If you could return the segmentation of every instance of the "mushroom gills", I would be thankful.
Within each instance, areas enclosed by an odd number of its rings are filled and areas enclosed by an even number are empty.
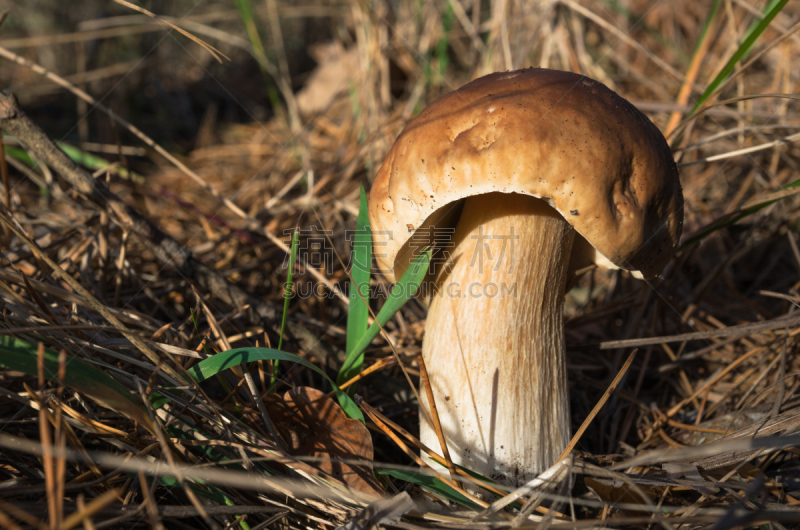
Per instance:
[[[467,198],[453,236],[454,245],[447,249],[449,266],[437,265],[423,343],[423,354],[433,390],[444,435],[454,462],[510,487],[522,485],[552,465],[569,441],[569,403],[563,333],[563,304],[574,229],[546,201],[521,194],[490,193]],[[437,434],[421,412],[420,441],[433,448],[439,448]],[[421,392],[422,406],[429,410],[426,394]]]

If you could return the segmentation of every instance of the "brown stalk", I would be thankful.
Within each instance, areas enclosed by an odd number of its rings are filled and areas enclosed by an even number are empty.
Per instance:
[[[59,325],[60,323],[55,317],[50,310],[50,309],[39,296],[32,287],[29,282],[27,276],[23,273],[21,273],[23,281],[29,293],[38,307],[39,307],[49,320],[55,325]]]
[[[711,388],[710,387],[706,389],[703,395],[702,402],[701,400],[700,405],[697,410],[697,418],[695,421],[695,425],[699,425],[702,421],[705,408],[707,404]]]
[[[87,520],[117,499],[122,490],[112,489],[105,492],[94,499],[84,509],[80,509],[65,518],[58,530],[70,530],[80,524]]]
[[[230,60],[227,56],[217,49],[174,24],[141,7],[124,0],[113,0],[113,1],[130,9],[140,12],[169,27],[183,35],[199,45],[203,48],[219,62],[221,63],[223,58]]]
[[[696,425],[691,425],[675,421],[671,419],[667,419],[667,423],[671,426],[691,431],[711,433],[720,434],[725,434],[727,431],[724,429],[718,429],[712,428],[700,427]]]
[[[712,24],[703,36],[703,40],[699,44],[686,73],[686,77],[684,80],[676,99],[676,104],[682,106],[686,105],[690,96],[692,88],[699,72],[702,62],[705,57],[711,42],[710,36],[712,32],[714,24]],[[683,113],[677,110],[671,114],[663,133],[665,137],[669,137],[679,124]]]
[[[629,347],[635,347],[674,342],[678,342],[723,337],[736,337],[788,327],[793,327],[800,323],[800,316],[793,315],[779,317],[763,322],[730,326],[725,328],[658,337],[603,342],[599,345],[601,350]],[[715,349],[720,345],[714,345]]]
[[[146,396],[147,395],[140,379],[136,378],[137,387],[147,412],[154,427],[154,432],[161,448],[163,455],[172,469],[176,469],[176,464],[168,438],[164,435],[163,426],[158,417],[153,411],[150,401]],[[181,485],[187,496],[204,520],[211,528],[215,526],[194,493],[187,485],[182,473],[176,471],[175,477]]]
[[[147,512],[150,522],[151,527],[155,529],[163,529],[159,516],[158,509],[152,497],[144,472],[141,469],[138,473],[140,487],[143,497],[143,503],[146,507]],[[154,477],[154,484],[158,482]]]
[[[291,469],[296,471],[298,466],[304,473],[308,473],[323,478],[330,483],[342,488],[348,488],[347,484],[323,471],[309,466],[304,462],[287,453],[281,454],[271,449],[265,449],[247,444],[235,442],[230,442],[226,440],[187,440],[175,438],[168,439],[173,443],[180,444],[186,446],[215,446],[236,449],[240,451],[248,450],[253,452],[262,458],[274,462],[284,464]],[[284,490],[279,493],[291,496],[291,493]]]
[[[650,347],[645,350],[645,356],[639,369],[638,377],[634,386],[631,397],[632,401],[638,399],[641,391],[645,376],[648,370],[651,358],[653,348]],[[624,417],[623,425],[617,438],[617,439],[622,441],[626,440],[631,429],[637,408],[636,406],[629,408]]]
[[[565,449],[557,460],[560,461],[570,454],[579,441],[583,434],[616,389],[618,385],[629,368],[634,359],[638,349],[631,352],[628,358],[601,398],[597,403]]]
[[[676,448],[686,447],[685,445],[681,444],[673,439],[668,435],[666,433],[663,429],[658,429],[657,433],[661,438],[665,442],[671,447]]]
[[[40,520],[26,511],[19,508],[12,503],[0,500],[0,510],[12,515],[18,519],[33,527],[37,527],[39,528],[46,527]]]
[[[116,264],[116,269],[114,281],[115,285],[113,301],[113,306],[118,307],[122,284],[124,264],[126,259],[127,245],[131,231],[124,229],[121,237],[119,255]]]
[[[62,404],[62,408],[70,417],[92,429],[98,431],[104,435],[126,439],[129,437],[126,432],[105,425],[100,422],[85,416],[79,412],[65,404]]]
[[[164,25],[154,22],[148,22],[130,25],[116,26],[113,18],[109,28],[108,19],[99,19],[82,21],[77,26],[79,31],[68,33],[39,35],[31,37],[12,38],[0,40],[0,45],[10,49],[15,49],[48,46],[57,46],[72,43],[76,43],[121,37],[153,32],[164,31]],[[208,27],[199,23],[198,20],[211,21],[207,16],[190,15],[180,19],[186,26],[194,28],[198,34],[209,33],[204,30]],[[234,40],[230,43],[243,48],[244,42]],[[162,17],[161,19],[167,21],[173,17]]]
[[[678,364],[679,377],[684,391],[686,395],[690,395],[693,391],[693,388],[683,367]],[[663,350],[673,363],[678,362],[678,357],[666,343],[661,344]],[[693,402],[697,408],[699,404],[695,398]],[[738,339],[732,339],[737,341]]]
[[[0,508],[0,524],[4,529],[11,530],[22,530],[22,527],[14,523],[10,517]]]
[[[261,383],[262,388],[261,390],[262,394],[266,394],[269,390],[266,382],[266,375],[264,367],[264,361],[262,360],[257,361],[257,365],[259,376],[259,380]],[[270,362],[270,369],[272,373],[270,378],[274,378],[274,364]],[[257,348],[259,347],[259,342],[257,339],[254,346]]]
[[[79,452],[90,467],[90,471],[87,472],[87,476],[96,475],[100,478],[103,474],[91,459],[88,453],[68,422],[62,420],[62,426],[65,438],[69,440],[70,445],[74,446]],[[27,384],[23,382],[24,387],[33,401],[38,405],[40,413],[43,411],[46,418],[51,425],[57,428],[57,418],[51,415],[44,402]],[[62,454],[66,448],[66,439],[64,443],[59,450]],[[56,458],[65,461],[61,455]],[[69,408],[62,404],[59,408]],[[66,485],[61,485],[62,489]],[[71,483],[77,480],[76,478]]]
[[[2,137],[2,131],[0,128],[0,176],[2,177],[2,181],[4,192],[4,200],[7,208],[11,209],[11,199],[9,182],[8,169],[5,154],[4,145]]]
[[[58,512],[57,505],[57,494],[55,484],[55,469],[53,455],[50,427],[45,408],[44,400],[41,400],[39,410],[39,423],[40,437],[43,451],[42,453],[43,467],[47,496],[49,523],[51,529],[57,528],[60,521],[57,516]],[[38,342],[37,359],[38,385],[42,393],[46,384],[45,365],[44,360],[45,352],[44,343]]]
[[[464,491],[455,481],[446,478],[440,475],[436,474],[434,470],[415,453],[409,449],[407,445],[387,426],[374,414],[375,410],[363,401],[360,396],[356,395],[354,399],[356,403],[385,434],[408,456],[418,465],[433,473],[440,480],[449,486],[455,489],[465,496],[471,501],[486,509],[489,504],[473,496],[468,492]]]
[[[455,484],[456,480],[457,473],[456,468],[452,461],[446,441],[442,430],[438,412],[434,396],[423,357],[421,352],[417,354],[417,359],[420,371],[420,378],[428,398],[430,409],[430,415],[433,421],[433,425],[440,444],[446,465]]]
[[[398,425],[365,402],[362,397],[360,406],[369,410],[371,414],[385,424],[404,436],[411,443],[424,452],[441,463],[444,462],[444,458],[412,435],[405,429]],[[462,469],[456,467],[456,471],[459,476],[501,497],[506,495],[506,493],[484,482],[480,481]]]
[[[396,362],[396,358],[393,356],[387,356],[377,361],[366,369],[362,370],[363,371],[338,387],[343,390],[375,372],[391,365]],[[335,392],[331,391],[328,395],[331,397],[335,396]]]
[[[735,360],[713,377],[708,380],[689,397],[683,400],[671,408],[666,413],[667,416],[672,416],[678,412],[683,406],[691,400],[697,397],[710,388],[723,377],[731,371],[735,369],[745,361],[760,352],[764,350],[764,347],[756,347]]]
[[[57,508],[57,518],[59,524],[63,521],[64,515],[63,501],[64,499],[64,488],[66,480],[66,460],[65,456],[66,442],[66,430],[61,405],[64,387],[63,383],[66,375],[66,362],[67,360],[66,351],[62,349],[59,353],[58,360],[58,385],[56,393],[55,408],[55,428],[54,439],[58,452],[55,463],[55,472]]]
[[[77,512],[83,514],[86,510],[86,506],[83,493],[79,493],[76,499],[76,504]],[[95,530],[94,525],[90,517],[83,517],[82,522],[85,530]]]

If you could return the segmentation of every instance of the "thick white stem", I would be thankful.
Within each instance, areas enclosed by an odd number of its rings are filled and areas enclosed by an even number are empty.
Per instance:
[[[518,194],[491,193],[467,199],[453,238],[456,247],[447,250],[453,262],[448,272],[436,270],[438,291],[431,299],[422,349],[446,439],[453,461],[501,483],[517,487],[551,466],[569,441],[569,401],[563,337],[563,308],[565,283],[574,231],[561,215],[541,200]],[[421,413],[421,441],[434,448],[440,446],[434,430]],[[429,410],[425,393],[421,392],[423,406]]]

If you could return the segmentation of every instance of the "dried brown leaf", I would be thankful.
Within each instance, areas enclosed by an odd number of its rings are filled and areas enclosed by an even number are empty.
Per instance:
[[[285,394],[282,399],[272,393],[265,402],[271,419],[292,456],[313,457],[319,459],[308,464],[340,480],[357,491],[380,496],[383,492],[375,477],[371,463],[373,457],[373,447],[371,437],[366,427],[358,420],[347,418],[340,406],[323,392],[309,387],[300,387]],[[364,462],[359,464],[351,463],[352,459]]]
[[[297,95],[297,103],[300,110],[304,115],[311,116],[327,106],[338,93],[348,88],[348,85],[360,74],[359,56],[357,47],[346,50],[339,42],[331,42],[312,47],[311,52],[318,65],[310,75],[304,87]]]

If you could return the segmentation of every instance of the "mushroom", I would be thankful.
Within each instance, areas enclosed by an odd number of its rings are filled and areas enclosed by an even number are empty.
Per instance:
[[[634,271],[649,279],[658,274],[675,251],[681,231],[683,199],[677,169],[667,143],[655,125],[633,105],[597,81],[572,73],[542,69],[529,69],[484,76],[435,101],[405,127],[388,154],[372,185],[369,210],[378,264],[390,281],[399,278],[426,245],[438,243],[425,290],[429,306],[422,349],[445,439],[454,462],[511,487],[525,483],[553,464],[570,440],[569,398],[563,328],[563,298],[577,271],[591,263]],[[420,438],[427,446],[438,447],[438,436],[421,413]],[[430,411],[424,392],[421,405]]]

